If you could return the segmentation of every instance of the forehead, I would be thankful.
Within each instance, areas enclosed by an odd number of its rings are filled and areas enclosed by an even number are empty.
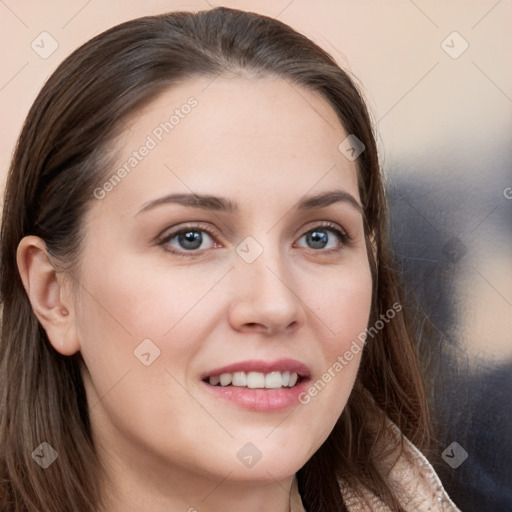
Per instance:
[[[333,109],[320,94],[276,77],[252,78],[237,76],[222,76],[215,78],[192,78],[166,90],[125,122],[126,129],[116,141],[116,163],[110,171],[110,177],[123,167],[122,178],[107,197],[110,201],[129,202],[134,207],[159,193],[188,192],[236,197],[239,203],[249,202],[273,204],[289,197],[341,186],[358,198],[356,165],[340,152],[339,145],[347,136]]]

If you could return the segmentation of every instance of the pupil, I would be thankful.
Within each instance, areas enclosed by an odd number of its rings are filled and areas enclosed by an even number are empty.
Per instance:
[[[200,247],[202,243],[202,234],[198,231],[189,231],[179,235],[179,241],[183,248],[190,249],[196,249]]]
[[[307,237],[308,242],[311,247],[316,248],[322,248],[326,246],[328,241],[328,234],[324,231],[311,231]]]

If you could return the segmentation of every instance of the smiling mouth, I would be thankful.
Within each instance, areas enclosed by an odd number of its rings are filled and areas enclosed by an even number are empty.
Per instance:
[[[296,386],[306,378],[295,372],[285,371],[274,371],[267,373],[252,371],[247,372],[241,371],[230,373],[223,373],[216,375],[205,377],[203,381],[213,386],[222,387],[237,387],[249,389],[267,389],[292,388]]]

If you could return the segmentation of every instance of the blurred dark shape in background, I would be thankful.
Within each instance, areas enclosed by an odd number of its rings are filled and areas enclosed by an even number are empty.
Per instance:
[[[493,151],[484,172],[476,172],[481,163],[454,161],[453,155],[445,158],[442,165],[430,162],[419,170],[420,163],[391,165],[388,192],[391,212],[392,244],[399,267],[403,275],[410,304],[408,310],[418,323],[422,359],[428,375],[439,445],[431,460],[450,496],[463,512],[512,512],[512,376],[511,351],[500,351],[486,339],[479,340],[476,351],[474,340],[468,344],[473,335],[471,309],[466,303],[484,300],[478,292],[486,287],[510,314],[509,319],[492,318],[489,313],[485,325],[495,322],[507,324],[512,316],[510,290],[499,289],[502,283],[487,281],[481,268],[508,262],[503,271],[512,273],[512,203],[502,192],[512,184],[512,156],[501,153],[501,161]],[[452,467],[441,455],[455,441],[469,456],[457,467]],[[499,347],[512,344],[512,333],[507,329],[504,334],[509,340],[499,340]],[[466,292],[473,289],[474,280],[475,295]]]

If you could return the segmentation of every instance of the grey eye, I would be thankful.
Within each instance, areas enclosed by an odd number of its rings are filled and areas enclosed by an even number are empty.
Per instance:
[[[167,244],[177,249],[182,249],[188,251],[210,248],[213,244],[213,240],[205,231],[197,229],[188,229],[183,231],[182,231],[175,234],[169,238]],[[207,243],[209,247],[202,247],[203,243]]]
[[[303,239],[307,247],[313,249],[326,249],[333,248],[339,245],[340,237],[335,231],[328,229],[316,228],[309,231],[303,235],[299,241],[299,246]]]

